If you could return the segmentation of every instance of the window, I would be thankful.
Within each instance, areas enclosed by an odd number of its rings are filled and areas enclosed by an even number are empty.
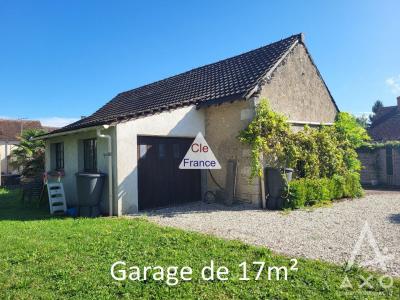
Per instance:
[[[97,144],[96,139],[87,139],[83,141],[84,151],[84,171],[87,172],[97,172]]]
[[[55,170],[59,171],[64,169],[64,144],[62,143],[55,143],[54,147],[55,153]]]
[[[387,175],[393,175],[393,157],[392,153],[393,155],[392,150],[393,150],[391,146],[387,146],[386,149],[386,171]]]

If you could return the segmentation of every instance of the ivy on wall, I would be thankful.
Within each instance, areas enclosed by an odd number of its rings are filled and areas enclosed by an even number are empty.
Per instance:
[[[361,145],[357,150],[364,152],[374,152],[374,151],[379,149],[383,149],[387,147],[391,147],[395,149],[400,149],[400,141],[388,141],[384,142],[366,142]]]

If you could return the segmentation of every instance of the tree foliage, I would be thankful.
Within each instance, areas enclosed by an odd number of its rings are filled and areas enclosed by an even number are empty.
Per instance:
[[[367,115],[365,114],[360,115],[362,116],[356,117],[356,119],[357,123],[362,127],[366,129],[370,126],[370,121]]]
[[[383,102],[379,100],[376,100],[372,107],[372,112],[373,112],[369,117],[370,125],[374,125],[373,124],[376,119],[376,116],[379,111],[380,110],[384,107]]]
[[[302,178],[330,178],[337,174],[343,174],[347,172],[358,172],[361,168],[357,155],[356,149],[370,139],[364,128],[358,124],[356,118],[347,113],[339,113],[333,126],[321,126],[315,130],[306,125],[302,131],[294,132],[283,115],[273,111],[270,107],[267,100],[262,100],[257,107],[255,117],[246,129],[242,130],[239,135],[239,140],[252,148],[251,178],[261,174],[262,166],[261,153],[267,165],[277,167],[291,167],[295,169],[296,176]]]
[[[27,129],[22,132],[19,145],[12,151],[13,161],[10,163],[15,167],[21,169],[22,175],[29,177],[36,176],[44,172],[45,154],[45,144],[43,140],[37,140],[33,141],[32,138],[47,133],[43,130],[39,129]]]
[[[382,101],[378,100],[377,99],[372,107],[372,112],[376,114],[382,107],[383,109],[383,105],[384,106]]]

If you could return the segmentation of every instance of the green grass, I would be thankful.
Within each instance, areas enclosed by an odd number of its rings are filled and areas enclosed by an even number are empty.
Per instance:
[[[370,291],[356,289],[356,284],[363,282],[358,276],[379,275],[358,269],[345,273],[343,267],[313,260],[299,259],[297,272],[289,271],[288,281],[270,281],[264,276],[258,281],[239,281],[239,264],[243,261],[265,261],[268,266],[289,266],[290,258],[272,253],[268,249],[250,246],[236,241],[227,241],[204,235],[154,225],[144,219],[104,218],[91,219],[49,218],[47,210],[21,206],[16,199],[18,192],[0,191],[0,298],[11,299],[53,299],[71,298],[80,299],[153,298],[190,299],[194,298],[215,299],[253,299],[257,298],[270,299],[348,299],[385,298],[400,299],[400,282],[395,280],[395,286],[388,290],[382,290],[374,280],[374,289]],[[193,270],[193,279],[189,282],[181,282],[176,286],[169,286],[165,283],[151,280],[139,282],[117,282],[112,279],[110,273],[111,264],[120,260],[126,261],[129,266],[190,266]],[[227,266],[232,273],[227,282],[204,282],[198,275],[201,268],[209,263],[212,258],[217,265]],[[339,288],[346,273],[354,285],[354,290],[344,291]],[[249,277],[254,277],[256,269],[252,269],[249,273]]]

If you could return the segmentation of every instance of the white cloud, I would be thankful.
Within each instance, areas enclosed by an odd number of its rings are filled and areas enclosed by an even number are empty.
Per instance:
[[[386,79],[386,83],[393,93],[397,95],[400,95],[400,75],[392,77]]]
[[[356,112],[352,114],[357,117],[366,116],[368,117],[371,113],[372,115],[372,112],[370,111],[366,112]]]
[[[43,126],[56,127],[62,127],[72,123],[80,119],[78,118],[72,118],[54,117],[50,117],[46,118],[39,118],[40,121]]]

